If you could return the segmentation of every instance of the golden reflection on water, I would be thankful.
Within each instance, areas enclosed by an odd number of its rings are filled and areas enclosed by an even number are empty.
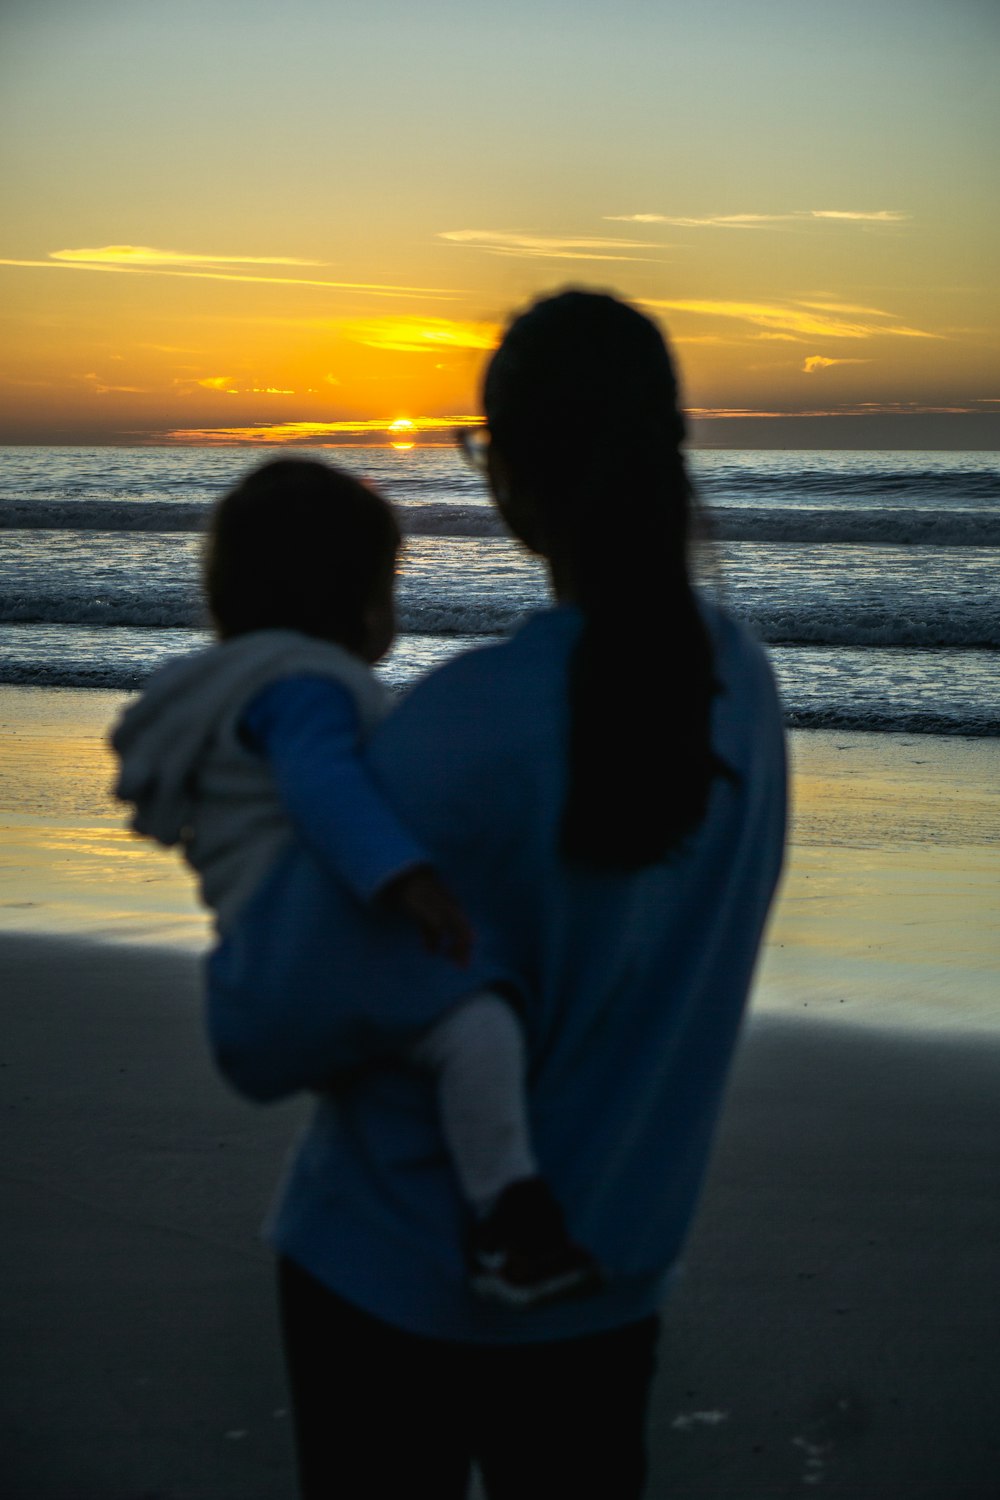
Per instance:
[[[0,692],[0,930],[60,931],[205,948],[211,924],[198,902],[193,880],[177,854],[136,838],[126,827],[125,808],[111,796],[116,766],[105,735],[128,698],[119,692],[2,688]]]
[[[1000,971],[996,892],[1000,885],[1000,783],[997,742],[924,736],[800,732],[792,735],[793,813],[789,856],[757,987],[756,1007],[885,1023],[996,1026]],[[43,930],[205,948],[211,928],[180,857],[135,838],[126,830],[124,811],[109,795],[115,767],[104,736],[126,700],[119,693],[0,688],[0,930]]]
[[[995,897],[1000,884],[1000,757],[996,741],[909,735],[842,734],[830,732],[792,735],[793,810],[786,870],[759,976],[757,1006],[881,1024],[928,1024],[990,1029],[1000,1024],[1000,931]]]

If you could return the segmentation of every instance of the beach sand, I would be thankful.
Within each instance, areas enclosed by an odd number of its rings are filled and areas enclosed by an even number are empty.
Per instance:
[[[1000,1377],[995,1368],[1000,1322],[1000,1055],[995,744],[899,736],[797,735],[795,843],[685,1273],[668,1307],[653,1411],[651,1500],[754,1500],[803,1494],[931,1500],[1000,1497]],[[212,1073],[199,1030],[197,956],[207,931],[186,877],[169,857],[131,841],[107,798],[108,764],[98,738],[119,696],[8,689],[0,694],[0,999],[4,1020],[0,1065],[5,1126],[0,1494],[30,1500],[292,1500],[292,1458],[268,1258],[257,1229],[302,1112],[298,1103],[258,1110],[229,1095]]]

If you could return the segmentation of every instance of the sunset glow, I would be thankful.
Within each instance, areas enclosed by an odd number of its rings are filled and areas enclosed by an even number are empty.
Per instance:
[[[476,412],[482,365],[512,309],[567,281],[614,287],[660,321],[678,352],[695,443],[1000,447],[1000,296],[996,288],[997,202],[988,192],[998,102],[989,66],[1000,31],[995,10],[970,0],[946,8],[915,0],[829,8],[786,0],[708,1],[695,17],[627,0],[609,41],[607,14],[595,5],[517,0],[504,17],[484,7],[321,6],[293,0],[280,19],[262,0],[164,7],[45,0],[6,7],[0,27],[7,161],[1,259],[0,441],[74,443],[391,442],[400,411],[413,423],[405,442],[426,443]]]

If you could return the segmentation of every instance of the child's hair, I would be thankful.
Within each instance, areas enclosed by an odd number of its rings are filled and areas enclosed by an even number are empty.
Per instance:
[[[218,502],[210,523],[204,570],[206,601],[217,635],[223,640],[261,629],[291,629],[359,651],[366,636],[365,612],[383,588],[388,588],[401,537],[391,506],[376,492],[343,471],[313,460],[277,459],[250,472]]]

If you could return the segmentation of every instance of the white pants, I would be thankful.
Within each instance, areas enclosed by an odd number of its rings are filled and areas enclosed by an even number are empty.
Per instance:
[[[477,1214],[487,1213],[505,1187],[539,1172],[530,1141],[527,1101],[525,1044],[520,1022],[511,1006],[492,991],[481,991],[447,1013],[411,1049],[410,1058],[435,1077],[442,1130],[463,1195]]]

